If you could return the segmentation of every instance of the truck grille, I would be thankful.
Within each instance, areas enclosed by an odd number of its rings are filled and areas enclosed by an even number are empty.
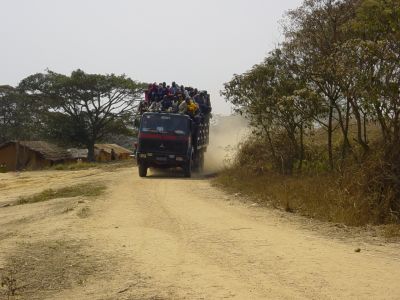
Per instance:
[[[166,153],[181,154],[185,154],[187,151],[187,141],[172,141],[168,140],[148,139],[140,139],[139,144],[139,152],[156,153]]]

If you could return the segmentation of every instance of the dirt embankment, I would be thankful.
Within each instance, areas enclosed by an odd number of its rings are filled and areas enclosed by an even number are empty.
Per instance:
[[[27,193],[27,181],[36,182],[36,188],[28,186],[34,194],[48,187],[45,182],[58,186],[101,182],[107,185],[107,190],[100,196],[88,198],[83,197],[61,198],[43,202],[0,208],[0,270],[5,285],[1,288],[0,299],[6,299],[14,281],[16,287],[14,299],[241,299],[399,299],[400,287],[397,283],[400,273],[400,259],[398,244],[387,244],[375,238],[367,242],[362,238],[351,239],[334,237],[313,229],[302,219],[280,212],[261,208],[215,189],[208,180],[201,178],[185,179],[161,173],[142,179],[138,177],[136,168],[131,167],[108,172],[96,169],[72,172],[54,171],[26,173],[21,176],[0,174],[1,201],[13,200],[19,193]]]

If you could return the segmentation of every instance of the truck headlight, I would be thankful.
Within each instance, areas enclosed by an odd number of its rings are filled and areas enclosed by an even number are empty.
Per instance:
[[[140,156],[139,154],[140,158],[146,158],[148,156],[145,154],[140,154]]]
[[[184,160],[183,157],[176,157],[176,161],[183,161]]]

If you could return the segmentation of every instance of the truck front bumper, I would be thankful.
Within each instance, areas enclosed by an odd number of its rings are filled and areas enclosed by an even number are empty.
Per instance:
[[[154,153],[142,153],[138,152],[136,153],[137,163],[140,164],[144,164],[149,167],[163,168],[176,167],[182,167],[187,163],[188,159],[188,157],[184,155],[180,154],[176,154]]]

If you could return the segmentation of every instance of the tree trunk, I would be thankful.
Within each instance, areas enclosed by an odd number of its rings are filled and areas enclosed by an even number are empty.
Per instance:
[[[329,166],[331,171],[333,171],[334,167],[333,156],[333,145],[332,141],[333,129],[333,105],[331,104],[329,108],[328,125],[328,152]]]
[[[342,131],[343,139],[342,151],[341,156],[343,160],[346,157],[347,151],[351,149],[351,145],[349,140],[348,138],[349,118],[350,107],[348,102],[347,101],[345,121],[343,118],[342,113],[340,109],[340,108],[336,103],[335,107],[338,113],[339,120],[339,124]]]
[[[357,100],[351,99],[349,98],[348,102],[349,101],[352,107],[353,113],[356,120],[357,130],[357,141],[359,145],[363,148],[365,154],[369,151],[369,147],[365,139],[365,134],[363,139],[363,125],[362,123],[360,110],[356,102],[355,101]]]
[[[381,127],[382,134],[384,138],[384,140],[386,144],[390,144],[391,142],[391,135],[382,112],[382,110],[378,103],[374,105],[375,110],[379,123]]]
[[[92,142],[89,142],[87,146],[88,148],[88,154],[87,158],[88,162],[95,162],[96,160],[95,161],[94,145],[96,143]]]
[[[277,165],[279,165],[279,159],[276,154],[275,148],[273,144],[272,138],[271,138],[269,129],[266,128],[266,126],[263,126],[264,130],[265,131],[268,142],[271,148],[271,153],[272,151],[273,158]]]
[[[17,140],[15,146],[16,144],[16,161],[15,170],[18,171],[20,170],[20,162],[19,164],[20,158],[20,142],[21,141]]]
[[[304,128],[302,123],[300,126],[300,156],[299,171],[303,170],[302,169],[303,162],[304,158]]]

